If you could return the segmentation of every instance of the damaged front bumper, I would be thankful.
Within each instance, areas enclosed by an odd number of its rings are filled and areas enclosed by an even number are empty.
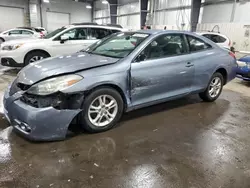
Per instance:
[[[81,112],[81,108],[67,109],[57,109],[51,106],[40,108],[35,107],[28,104],[20,100],[23,96],[25,92],[23,91],[19,91],[12,95],[9,94],[9,90],[7,90],[4,95],[3,103],[5,115],[8,120],[17,132],[26,138],[37,141],[45,141],[60,140],[65,139],[68,130],[68,126],[77,115]]]

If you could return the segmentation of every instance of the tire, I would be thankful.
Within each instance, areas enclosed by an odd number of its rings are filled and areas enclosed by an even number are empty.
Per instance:
[[[6,41],[2,38],[0,38],[0,44],[4,42]]]
[[[28,53],[28,54],[25,59],[24,62],[24,66],[27,66],[29,64],[39,60],[44,59],[49,57],[48,54],[44,53],[45,52],[36,51],[34,52]],[[34,60],[36,61],[32,61],[32,59]],[[36,58],[37,57],[39,58]]]
[[[94,133],[106,131],[114,127],[120,119],[123,113],[124,109],[124,104],[123,100],[121,96],[117,91],[113,89],[108,87],[103,87],[105,88],[100,88],[95,90],[88,95],[87,96],[82,106],[83,110],[83,111],[80,117],[80,124],[82,125],[83,129],[87,131],[87,132]],[[111,104],[111,100],[113,101],[114,100],[114,107],[116,103],[118,105],[117,106],[109,110],[109,114],[105,111],[109,108],[107,104]],[[113,112],[113,119],[108,122],[106,117],[112,117],[108,115],[112,114]],[[100,97],[102,101],[106,101],[105,102],[106,104],[105,106],[100,104]],[[97,118],[97,117],[99,113],[99,117],[103,116],[102,117],[100,121],[100,117],[97,122],[93,121]],[[103,99],[105,94],[105,100],[104,100]],[[99,107],[102,106],[101,108]],[[100,111],[98,112],[95,111]],[[106,122],[107,124],[104,123]]]
[[[203,101],[208,102],[212,102],[216,100],[220,95],[222,91],[223,87],[224,79],[221,73],[217,72],[216,73],[215,72],[209,82],[208,86],[205,91],[199,94],[200,97]],[[220,84],[220,88],[217,83],[217,87],[214,87],[214,93],[210,93],[209,90],[210,92],[213,86],[210,85],[213,83],[215,83],[216,78],[217,79],[219,79]]]

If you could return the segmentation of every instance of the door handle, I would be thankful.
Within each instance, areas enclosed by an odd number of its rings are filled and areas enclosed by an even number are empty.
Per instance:
[[[190,62],[189,61],[186,65],[186,67],[191,67],[195,65]]]

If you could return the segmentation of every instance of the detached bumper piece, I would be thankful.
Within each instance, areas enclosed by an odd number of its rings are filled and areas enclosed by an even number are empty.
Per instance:
[[[65,139],[68,129],[68,127],[70,124],[81,111],[80,106],[83,100],[83,94],[76,94],[70,95],[59,93],[53,95],[47,96],[37,96],[28,94],[20,88],[13,83],[11,88],[5,92],[4,99],[4,103],[5,115],[6,117],[17,132],[26,138],[31,140],[40,141],[45,141],[60,140]]]
[[[5,107],[7,111],[10,122],[16,131],[25,137],[31,140],[38,141],[43,141],[60,140],[65,139],[68,129],[69,125],[73,119],[81,110],[57,110],[52,107],[44,108],[40,109],[31,107],[25,104],[20,101],[15,101]]]
[[[11,67],[23,67],[23,64],[17,63],[14,59],[10,58],[1,58],[1,65]]]

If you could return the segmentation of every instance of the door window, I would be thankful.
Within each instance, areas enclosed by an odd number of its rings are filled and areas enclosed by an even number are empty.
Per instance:
[[[94,40],[98,40],[103,38],[109,35],[110,33],[110,31],[106,29],[98,28],[89,28],[89,39]]]
[[[187,52],[187,45],[184,39],[184,35],[180,34],[167,34],[158,37],[147,46],[139,56],[140,60],[139,61],[151,59],[162,58],[172,56],[176,56],[184,54],[188,53]]]
[[[187,39],[189,43],[190,51],[191,52],[195,52],[205,50],[212,48],[211,45],[208,44],[201,39],[198,38],[190,35],[187,35]]]
[[[13,30],[9,32],[9,35],[17,35],[21,34],[21,30]]]
[[[25,30],[21,30],[21,34],[24,35],[32,35],[34,34],[30,31]]]
[[[120,30],[111,30],[111,34],[112,33],[122,32]]]
[[[56,40],[60,40],[60,38],[63,34],[63,36],[68,36],[69,38],[69,40],[86,40],[87,38],[87,28],[76,28],[72,29],[68,31],[67,31],[58,37]]]
[[[209,34],[204,34],[203,36],[211,40],[216,43],[224,43],[227,39],[219,35]]]

